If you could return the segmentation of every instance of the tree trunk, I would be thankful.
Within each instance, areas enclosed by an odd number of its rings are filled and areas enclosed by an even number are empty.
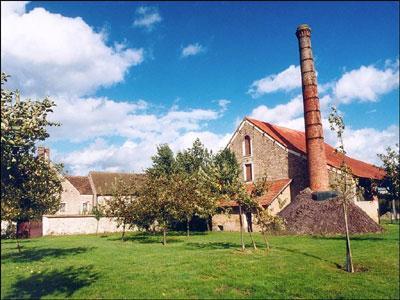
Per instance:
[[[99,220],[97,220],[96,233],[96,237],[98,234]]]
[[[239,213],[240,229],[241,245],[242,251],[246,250],[245,249],[245,247],[243,237],[243,227],[242,212],[241,205],[239,205]]]
[[[190,233],[190,223],[189,225],[190,220],[188,216],[187,219],[187,223],[186,221],[187,229],[187,237],[189,237]]]
[[[260,226],[260,227],[264,241],[266,246],[266,250],[268,251],[270,247],[269,248],[269,243],[266,236],[266,232],[264,230],[263,226]],[[257,213],[259,220],[261,220],[259,211],[257,209]]]
[[[125,231],[125,222],[123,225],[122,238],[121,236],[122,241],[124,241]]]
[[[166,243],[166,224],[164,224],[163,231],[163,244],[165,247]]]
[[[346,235],[346,271],[349,272],[353,273],[354,271],[354,267],[353,267],[351,250],[350,239],[348,226],[347,211],[347,207],[346,203],[343,203],[343,207],[345,223]]]
[[[207,227],[207,231],[212,231],[212,229],[210,225],[210,222],[211,216],[208,216],[206,222]]]
[[[252,229],[253,231],[251,212],[250,214],[246,214],[246,218],[248,225],[248,230],[252,243],[254,250],[257,250],[256,244],[252,234]]]
[[[17,232],[16,238],[17,248],[19,253],[21,253],[21,249],[18,237],[18,233]]]
[[[249,230],[249,233],[252,241],[253,247],[256,251],[257,249],[256,244],[253,237],[252,232],[253,231]]]
[[[395,217],[391,218],[396,221],[397,219],[397,215],[395,203],[395,199],[392,199],[392,206],[393,216]]]

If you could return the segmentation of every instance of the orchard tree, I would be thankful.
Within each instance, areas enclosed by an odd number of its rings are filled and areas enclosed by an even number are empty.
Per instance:
[[[59,126],[59,124],[47,120],[48,114],[53,111],[54,102],[46,98],[40,101],[34,101],[28,100],[20,101],[18,91],[11,91],[3,87],[7,79],[7,75],[2,72],[1,77],[1,192],[1,219],[18,223],[40,218],[44,214],[53,214],[60,208],[60,199],[62,190],[60,173],[63,166],[50,163],[43,158],[36,156],[36,144],[50,137],[46,129],[50,126]]]
[[[181,178],[178,178],[179,174],[171,174],[169,177],[164,174],[160,174],[159,176],[147,177],[141,194],[142,202],[147,204],[147,206],[150,210],[149,212],[159,228],[161,228],[163,232],[163,245],[166,245],[166,235],[168,229],[174,221],[182,220],[182,208],[179,202],[180,199],[175,197],[177,192],[182,185]],[[185,192],[181,193],[185,196]]]
[[[393,219],[397,220],[396,203],[400,198],[400,163],[399,144],[396,144],[395,150],[387,146],[386,153],[377,155],[381,159],[386,175],[383,182],[383,186],[387,191],[391,199],[392,205],[392,211]]]
[[[104,205],[106,206],[105,213],[109,218],[115,218],[117,223],[117,227],[122,227],[122,234],[121,238],[124,242],[126,228],[133,228],[137,223],[140,223],[141,216],[138,212],[137,208],[140,204],[139,191],[140,187],[137,181],[133,178],[127,179],[120,179],[122,178],[116,180],[112,187],[112,192],[111,199]]]
[[[238,203],[239,211],[240,232],[241,240],[241,247],[243,251],[245,248],[243,233],[244,228],[243,223],[243,206],[251,205],[249,203],[250,199],[248,197],[247,192],[243,183],[240,177],[240,167],[234,154],[230,149],[226,148],[215,155],[215,164],[217,169],[216,176],[216,181],[220,187],[220,192],[221,200],[235,201]]]
[[[256,220],[256,224],[259,225],[266,247],[267,252],[269,249],[269,243],[267,237],[267,233],[271,231],[280,230],[284,229],[284,224],[283,219],[276,215],[272,215],[269,209],[262,206],[258,201],[260,197],[267,193],[270,187],[269,183],[267,181],[267,176],[263,176],[254,183],[254,186],[250,193],[249,197],[252,199],[252,204],[256,206],[254,208],[257,216]]]
[[[152,158],[152,166],[146,170],[146,181],[141,192],[142,201],[146,203],[150,210],[152,217],[159,227],[161,227],[163,232],[163,245],[166,245],[166,236],[167,230],[173,221],[180,219],[181,215],[181,209],[178,202],[174,200],[173,190],[175,190],[179,180],[176,178],[175,174],[177,170],[175,158],[173,152],[167,144],[162,144],[157,147],[157,153]]]
[[[181,178],[185,178],[186,186],[182,186],[182,191],[188,190],[189,194],[187,198],[183,198],[178,193],[177,197],[181,200],[180,202],[186,218],[187,236],[189,236],[190,228],[189,226],[191,218],[195,215],[208,219],[209,215],[204,212],[208,210],[209,199],[209,194],[204,189],[203,174],[200,174],[207,168],[210,163],[211,154],[204,146],[198,138],[193,143],[192,147],[178,153],[176,157],[176,162],[177,172],[181,174]]]

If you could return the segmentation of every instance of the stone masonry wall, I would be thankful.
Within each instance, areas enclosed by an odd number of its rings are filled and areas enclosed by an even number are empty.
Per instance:
[[[77,190],[68,180],[63,180],[62,185],[63,191],[61,195],[61,203],[65,203],[65,211],[63,212],[58,211],[56,214],[59,215],[63,215],[82,214],[83,203],[88,203],[88,207],[87,210],[91,212],[93,197],[92,195],[81,195]]]
[[[246,121],[231,143],[229,147],[234,153],[239,163],[242,167],[242,177],[244,180],[243,169],[245,163],[252,163],[253,173],[253,181],[267,174],[268,180],[274,180],[286,178],[290,178],[293,180],[291,184],[291,197],[293,200],[299,192],[308,186],[307,163],[306,159],[290,152],[283,148],[274,141],[269,138],[266,134],[261,132],[255,127]],[[251,156],[244,156],[244,139],[247,134],[251,139],[251,145],[252,151]]]
[[[242,167],[242,179],[243,177],[243,166],[247,163],[252,163],[253,173],[253,180],[256,180],[266,174],[269,180],[288,178],[288,152],[279,146],[273,141],[267,137],[255,127],[247,122],[245,122],[241,129],[237,133],[235,137],[232,141],[229,147],[234,153],[239,163]],[[243,145],[246,134],[251,138],[251,145],[252,151],[251,156],[244,156]]]
[[[61,235],[84,234],[92,234],[96,233],[97,221],[94,216],[77,216],[79,215],[71,216],[66,216],[46,215],[42,217],[43,226],[43,235]],[[98,233],[117,232],[122,232],[122,227],[118,228],[115,219],[111,219],[106,217],[102,217],[99,222]]]
[[[214,215],[212,219],[212,231],[240,231],[239,211],[237,207],[234,207],[230,214],[222,214],[224,213]],[[273,216],[275,215],[283,209],[288,205],[289,205],[291,200],[290,185],[284,189],[280,195],[272,202],[268,208]],[[255,224],[256,220],[256,214],[251,215],[253,225],[252,226],[254,232],[260,232],[260,228]],[[248,224],[246,217],[243,213],[242,218],[244,226],[246,232]]]

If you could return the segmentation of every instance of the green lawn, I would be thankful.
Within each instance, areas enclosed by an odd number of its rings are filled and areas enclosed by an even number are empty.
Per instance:
[[[1,244],[1,298],[8,298],[153,298],[394,298],[399,299],[399,225],[387,225],[385,234],[352,237],[354,262],[359,272],[350,275],[339,267],[344,263],[345,243],[341,237],[320,237],[276,236],[271,238],[272,249],[267,255],[263,248],[261,235],[255,234],[261,249],[256,251],[250,250],[250,238],[246,235],[248,250],[244,252],[239,251],[239,233],[222,233],[198,234],[188,238],[179,235],[169,236],[167,246],[161,246],[159,236],[131,234],[126,242],[121,242],[118,235],[44,237],[22,241],[23,251],[19,256],[13,240],[3,240]]]

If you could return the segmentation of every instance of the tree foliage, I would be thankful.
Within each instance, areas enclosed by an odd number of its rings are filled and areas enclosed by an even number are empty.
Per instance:
[[[62,166],[49,163],[44,158],[35,156],[37,142],[45,140],[48,136],[47,127],[60,125],[47,120],[48,114],[52,112],[54,102],[46,98],[40,101],[34,101],[28,100],[20,101],[18,91],[11,91],[3,87],[8,77],[3,72],[1,78],[1,198],[1,220],[20,222],[39,218],[44,214],[55,213],[59,208],[62,188],[60,174]]]
[[[193,216],[198,216],[207,220],[211,214],[212,215],[215,210],[215,199],[210,189],[212,185],[209,179],[213,180],[206,174],[210,171],[212,162],[212,153],[206,149],[199,139],[197,138],[193,143],[192,147],[178,153],[176,157],[176,164],[177,168],[176,172],[180,174],[180,178],[184,181],[184,185],[182,187],[182,191],[187,192],[187,197],[182,197],[179,192],[176,196],[180,203],[186,219],[187,227],[187,234],[189,237],[189,225],[190,221]]]
[[[388,147],[386,149],[386,153],[378,154],[378,156],[382,162],[383,167],[386,173],[382,186],[386,189],[388,194],[392,201],[392,206],[393,214],[395,219],[397,218],[396,207],[396,201],[399,201],[400,197],[400,161],[399,144],[396,144],[396,148]]]
[[[157,153],[152,157],[153,163],[151,167],[146,170],[146,182],[143,186],[141,194],[142,202],[146,203],[146,207],[148,208],[146,219],[150,222],[156,222],[158,226],[162,228],[164,237],[163,240],[163,244],[166,245],[166,233],[168,228],[174,220],[181,220],[182,212],[178,199],[175,199],[177,186],[182,185],[181,179],[176,176],[176,163],[174,155],[168,144],[157,146]]]
[[[141,224],[142,218],[140,207],[139,187],[137,183],[134,179],[117,179],[112,187],[112,194],[111,198],[105,205],[105,214],[109,217],[115,218],[118,227],[122,227],[122,235],[121,239],[124,240],[126,228],[131,228],[137,224]]]
[[[99,222],[102,217],[104,217],[105,213],[104,205],[98,204],[92,208],[92,214],[95,218],[97,222],[96,229],[96,236],[98,233]]]
[[[267,234],[272,231],[278,231],[284,229],[284,222],[282,218],[276,215],[271,214],[270,210],[264,207],[259,203],[259,199],[269,191],[270,185],[267,180],[267,176],[265,175],[254,182],[253,187],[248,195],[248,199],[245,207],[256,214],[255,222],[260,228],[264,241],[266,245],[266,249],[269,250],[269,243],[267,238]]]

